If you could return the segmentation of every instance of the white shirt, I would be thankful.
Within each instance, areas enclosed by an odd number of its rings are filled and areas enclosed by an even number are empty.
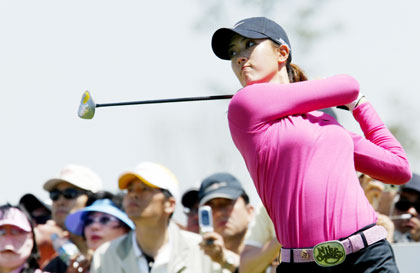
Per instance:
[[[170,240],[158,250],[158,254],[154,262],[152,266],[151,264],[151,269],[150,273],[166,273],[169,262],[171,251]],[[134,253],[137,259],[138,267],[139,265],[140,272],[149,272],[149,268],[147,260],[144,255],[142,251],[138,245],[135,232],[133,232],[132,241],[133,243]]]

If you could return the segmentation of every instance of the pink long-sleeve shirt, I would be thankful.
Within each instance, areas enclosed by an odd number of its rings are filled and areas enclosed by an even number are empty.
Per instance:
[[[364,227],[377,221],[377,215],[365,196],[356,174],[357,170],[385,183],[400,184],[407,182],[411,177],[411,171],[403,148],[387,129],[369,102],[354,108],[353,115],[360,125],[365,137],[360,136],[345,129],[333,117],[316,110],[349,103],[357,98],[359,91],[358,82],[348,75],[338,75],[326,79],[284,84],[264,83],[247,86],[236,93],[230,103],[228,111],[229,126],[233,140],[243,157],[261,199],[274,223],[278,240],[286,248],[299,248],[312,247],[321,242],[346,237]]]

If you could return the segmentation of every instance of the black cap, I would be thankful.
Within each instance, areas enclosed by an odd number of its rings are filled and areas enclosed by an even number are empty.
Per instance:
[[[284,44],[288,46],[290,51],[289,56],[291,61],[291,48],[289,40],[287,35],[283,28],[275,22],[265,17],[253,17],[242,20],[235,24],[233,28],[221,28],[216,31],[213,35],[212,40],[212,49],[216,56],[222,59],[226,60],[230,60],[228,52],[230,42],[232,38],[236,33],[244,37],[254,39],[262,39],[267,38],[280,45]]]
[[[35,195],[29,193],[22,196],[19,201],[19,206],[28,213],[31,218],[38,224],[45,224],[50,218],[51,220],[51,207],[47,204],[35,196]],[[45,212],[40,215],[34,215],[34,211],[39,208],[43,208]]]
[[[51,212],[51,207],[36,197],[35,195],[29,193],[22,196],[19,201],[19,205],[23,206],[25,209],[26,210],[30,213],[34,210],[41,207],[46,209],[50,214]]]
[[[420,176],[417,174],[413,173],[411,180],[407,183],[401,186],[401,189],[402,191],[407,190],[412,190],[417,191],[420,195]]]
[[[232,175],[228,173],[217,173],[208,177],[202,181],[198,194],[199,202],[199,206],[203,205],[212,199],[217,198],[224,198],[228,199],[235,200],[245,193],[238,179]]]
[[[183,193],[181,201],[183,206],[190,209],[198,202],[198,189],[195,187],[192,188],[188,190]]]

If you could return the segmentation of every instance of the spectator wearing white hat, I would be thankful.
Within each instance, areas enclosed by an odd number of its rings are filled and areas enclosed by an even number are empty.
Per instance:
[[[88,252],[88,248],[83,237],[66,232],[65,220],[68,215],[85,207],[90,195],[99,191],[102,189],[102,182],[99,176],[89,168],[84,166],[73,164],[69,164],[62,168],[57,176],[50,179],[44,183],[43,188],[48,191],[52,202],[51,210],[52,214],[52,219],[63,231],[59,236],[68,236],[71,241],[76,245],[82,254],[86,256]],[[67,264],[62,261],[59,257],[55,257],[44,269],[46,271],[60,273],[66,272],[67,268]]]
[[[187,273],[198,272],[202,273],[213,272],[222,272],[222,269],[201,252],[198,245],[201,240],[199,235],[182,230],[171,220],[179,195],[178,182],[174,174],[166,168],[158,164],[150,162],[144,162],[137,165],[135,169],[122,174],[119,179],[119,188],[127,191],[123,201],[123,207],[127,215],[135,223],[135,230],[111,242],[105,243],[95,251],[90,273],[118,273],[127,272],[134,273],[146,272],[159,273],[168,272],[172,273],[179,272]]]

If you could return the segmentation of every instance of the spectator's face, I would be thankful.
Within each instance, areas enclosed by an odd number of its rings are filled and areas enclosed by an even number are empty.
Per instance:
[[[111,215],[105,213],[99,212],[93,212],[88,215],[84,222],[84,233],[86,240],[87,245],[89,249],[95,250],[101,245],[106,242],[117,238],[123,235],[127,232],[126,228],[123,225],[117,218]]]
[[[34,244],[33,240],[33,236],[31,232],[27,232],[17,227],[9,225],[5,225],[0,227],[0,272],[8,272],[22,265],[30,255]]]
[[[199,233],[199,229],[198,210],[198,202],[196,202],[192,208],[186,213],[187,217],[187,224],[186,229],[191,232],[198,233]]]
[[[52,199],[52,219],[61,227],[65,229],[65,220],[68,215],[80,209],[84,208],[88,199],[88,195],[84,193],[71,184],[65,182],[61,182],[49,193],[51,198],[51,193],[56,192],[60,193],[56,200]],[[66,193],[69,189],[77,191],[77,195],[71,198]]]
[[[399,201],[395,205],[395,215],[407,214],[411,214],[412,218],[405,220],[399,220],[395,221],[395,225],[398,230],[402,232],[412,232],[417,229],[420,233],[420,193],[412,191],[403,191],[400,195]]]
[[[225,238],[227,238],[242,234],[246,232],[248,225],[251,220],[253,216],[253,208],[250,204],[246,204],[243,198],[240,197],[236,200],[232,200],[224,198],[215,198],[206,203],[208,205],[212,208],[214,229],[217,233],[221,234]]]
[[[169,214],[173,212],[174,204],[168,204],[169,200],[165,196],[161,190],[157,188],[153,188],[136,179],[129,183],[127,188],[127,192],[123,200],[123,206],[125,211],[131,220],[135,222],[141,220],[150,220],[154,221],[157,220],[162,219],[164,214],[168,213]]]

